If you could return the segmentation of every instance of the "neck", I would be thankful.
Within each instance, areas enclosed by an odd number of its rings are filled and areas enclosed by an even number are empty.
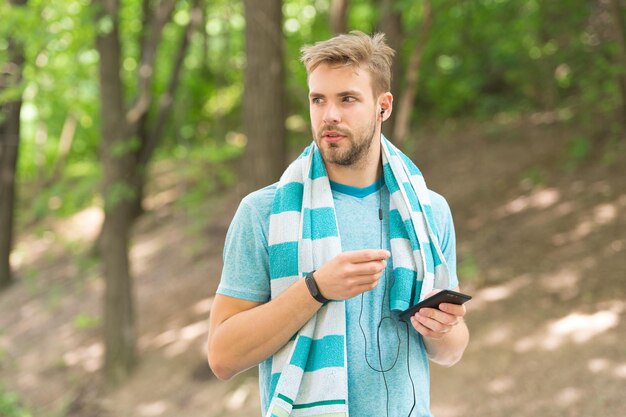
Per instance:
[[[379,139],[374,139],[367,154],[363,159],[354,165],[346,166],[325,163],[329,179],[335,182],[346,185],[360,188],[368,186],[376,181],[382,175],[381,152],[381,145]]]

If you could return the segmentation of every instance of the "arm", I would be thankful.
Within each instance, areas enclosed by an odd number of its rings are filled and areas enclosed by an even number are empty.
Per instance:
[[[211,311],[210,320],[208,350],[208,361],[214,373],[221,379],[228,379],[240,372],[258,364],[277,351],[314,315],[322,305],[309,294],[303,279],[298,281],[272,301],[263,304],[221,295],[216,295]]]
[[[443,303],[439,305],[439,310],[431,308],[423,308],[411,318],[411,322],[416,331],[423,335],[428,357],[434,362],[443,366],[452,366],[460,360],[469,342],[469,331],[463,319],[467,310],[464,305],[456,305],[447,303]],[[453,290],[459,291],[459,286]]]
[[[322,307],[309,293],[304,280],[300,279],[276,298],[263,304],[217,294],[211,310],[208,345],[208,361],[215,374],[221,379],[228,379],[240,372],[261,362],[275,353],[288,342],[295,333]],[[386,265],[385,259],[390,256],[389,252],[380,250],[364,250],[342,253],[325,264],[313,274],[321,293],[327,298],[335,300],[346,299],[372,289],[377,285]]]

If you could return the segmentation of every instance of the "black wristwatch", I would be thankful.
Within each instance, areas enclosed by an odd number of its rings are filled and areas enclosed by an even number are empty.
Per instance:
[[[323,304],[330,301],[324,297],[320,292],[313,275],[315,271],[312,271],[306,275],[305,280],[308,289],[312,297],[319,302]]]

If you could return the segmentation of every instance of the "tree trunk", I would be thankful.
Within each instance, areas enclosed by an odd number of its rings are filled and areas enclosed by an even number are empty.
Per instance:
[[[402,16],[396,6],[398,0],[382,0],[380,7],[381,9],[381,17],[378,26],[379,30],[385,34],[387,43],[390,47],[396,51],[392,63],[392,76],[391,91],[394,98],[399,100],[403,82],[402,78],[403,70],[402,72],[401,50],[405,37],[403,29]],[[383,126],[383,132],[388,138],[392,138],[396,117],[396,113],[392,112],[390,117],[386,120]]]
[[[103,166],[103,192],[105,203],[105,218],[102,231],[101,252],[105,281],[104,324],[105,357],[104,370],[107,380],[113,383],[121,381],[130,373],[136,362],[135,348],[136,344],[135,323],[131,278],[129,268],[128,243],[132,220],[131,206],[132,200],[131,187],[134,170],[133,153],[114,151],[115,148],[120,149],[129,138],[124,107],[123,86],[120,77],[120,67],[121,51],[118,16],[119,4],[117,0],[94,0],[101,7],[99,19],[108,19],[113,26],[107,33],[99,32],[97,39],[97,48],[100,55],[99,66],[101,101],[101,150]]]
[[[347,14],[349,2],[348,0],[331,0],[330,9],[330,24],[332,32],[336,34],[347,33]]]
[[[13,245],[14,223],[14,210],[16,198],[16,174],[20,137],[20,115],[22,101],[20,97],[0,105],[0,157],[0,290],[8,287],[13,281],[10,258]],[[10,88],[18,87],[21,83],[24,58],[21,46],[12,39],[9,39],[8,54],[8,61],[0,67],[0,94]],[[10,0],[11,5],[22,6],[26,5],[26,0]]]
[[[132,277],[130,273],[129,240],[133,224],[142,211],[141,206],[147,174],[146,169],[154,152],[161,140],[169,117],[193,30],[201,20],[198,0],[192,0],[192,16],[173,61],[174,65],[166,91],[160,96],[155,111],[151,112],[157,99],[152,93],[152,75],[155,71],[156,53],[162,37],[162,31],[171,17],[176,4],[176,0],[162,0],[153,11],[150,0],[144,0],[142,7],[144,14],[142,22],[151,28],[142,27],[140,38],[141,62],[137,84],[138,93],[130,109],[126,110],[124,103],[124,86],[120,77],[120,64],[122,57],[118,24],[119,0],[94,0],[101,9],[100,19],[105,18],[113,24],[111,30],[98,36],[97,45],[100,56],[101,122],[103,178],[103,192],[105,204],[105,220],[95,248],[101,256],[106,284],[106,291],[104,308],[105,374],[108,381],[114,383],[124,379],[132,370],[136,362],[135,344],[136,340]],[[131,142],[136,139],[140,140],[138,149]]]
[[[422,54],[427,43],[429,33],[432,23],[432,4],[431,0],[424,0],[423,8],[424,6],[422,23],[419,32],[417,43],[411,55],[406,73],[406,84],[404,88],[404,92],[401,96],[395,123],[393,137],[394,141],[399,148],[403,146],[409,131],[410,123],[410,118],[413,104],[417,91]]]
[[[620,117],[622,125],[626,130],[626,25],[624,21],[624,11],[619,0],[610,0],[611,14],[612,14],[615,27],[616,39],[618,46],[618,54],[616,59],[620,72],[617,77],[620,91],[622,104],[620,112]]]
[[[247,190],[262,187],[278,180],[284,168],[286,151],[285,146],[286,141],[283,79],[284,74],[281,0],[244,0],[246,23],[245,37],[247,62],[245,72],[244,115],[244,124],[247,137],[247,144],[244,168],[245,177],[243,187]]]

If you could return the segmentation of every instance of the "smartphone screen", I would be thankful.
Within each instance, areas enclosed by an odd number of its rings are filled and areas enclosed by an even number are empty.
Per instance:
[[[448,303],[460,305],[472,299],[472,297],[466,294],[450,290],[443,290],[423,300],[417,304],[400,313],[399,318],[404,321],[409,322],[411,317],[422,308],[428,307],[429,308],[438,308],[440,303]]]

